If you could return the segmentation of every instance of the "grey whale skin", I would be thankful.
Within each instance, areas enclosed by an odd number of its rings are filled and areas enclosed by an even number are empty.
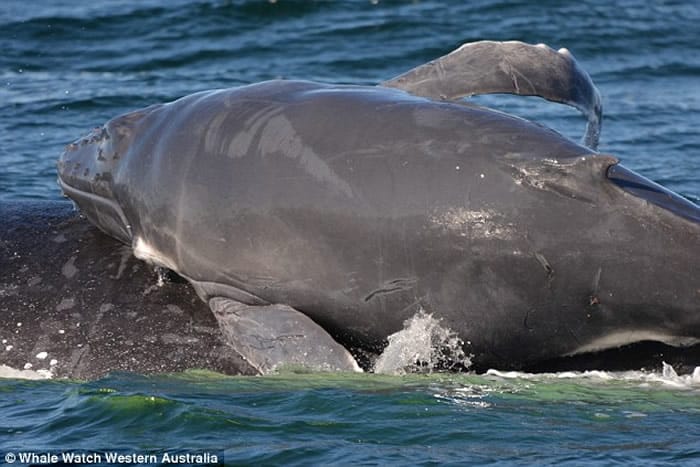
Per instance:
[[[570,54],[514,42],[468,44],[449,55],[377,87],[331,85],[300,81],[271,81],[238,88],[202,92],[115,118],[69,146],[59,160],[59,183],[93,224],[131,247],[136,257],[175,271],[188,280],[212,309],[229,344],[261,373],[288,362],[326,369],[358,370],[354,357],[380,353],[391,334],[422,309],[460,336],[476,370],[524,368],[549,359],[614,348],[639,341],[657,341],[676,346],[694,345],[700,337],[699,297],[700,207],[621,166],[616,158],[595,152],[601,112],[596,89],[578,66],[546,68],[562,57],[575,64]],[[535,95],[577,106],[590,118],[585,147],[530,121],[454,100],[465,95],[499,91]],[[559,89],[541,70],[570,85]],[[522,51],[534,54],[526,61],[516,62]],[[506,69],[495,85],[483,84]]]
[[[31,371],[49,370],[53,377],[86,380],[98,379],[117,370],[143,374],[179,372],[190,369],[205,369],[230,374],[256,374],[225,341],[215,318],[188,284],[167,280],[159,287],[155,269],[133,257],[130,248],[105,235],[76,213],[69,202],[33,201],[2,201],[0,205],[0,325],[3,343],[0,364],[19,371],[31,363]],[[36,358],[44,352],[47,358]]]
[[[189,369],[204,369],[235,375],[257,373],[226,342],[209,307],[199,299],[187,281],[167,279],[158,285],[159,277],[149,265],[133,257],[129,247],[104,234],[75,212],[68,202],[38,201],[0,201],[0,264],[0,329],[5,330],[1,365],[20,370],[29,362],[33,372],[50,371],[53,377],[86,380],[98,379],[118,370],[144,374],[177,372]],[[646,342],[613,350],[542,362],[527,367],[527,371],[550,371],[600,369],[660,368],[663,360],[680,372],[692,373],[700,355],[700,345],[679,349],[656,343]],[[36,358],[45,351],[47,359]]]

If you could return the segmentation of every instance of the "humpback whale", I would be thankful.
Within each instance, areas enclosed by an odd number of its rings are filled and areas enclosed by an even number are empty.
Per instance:
[[[92,224],[130,248],[135,257],[174,272],[188,281],[216,318],[225,340],[254,370],[263,373],[289,363],[329,370],[359,371],[408,320],[420,312],[430,313],[460,338],[475,370],[528,368],[548,360],[607,350],[647,340],[684,348],[700,342],[699,283],[700,207],[632,171],[615,157],[596,152],[602,113],[598,91],[570,53],[516,42],[472,44],[378,86],[353,86],[277,80],[235,88],[202,92],[116,117],[66,148],[58,163],[59,185]],[[535,95],[578,107],[589,122],[581,145],[533,122],[461,101],[460,97],[489,92]]]
[[[200,300],[187,282],[155,270],[133,256],[129,247],[104,234],[75,212],[68,202],[42,201],[5,201],[0,204],[0,269],[3,273],[0,283],[0,376],[69,378],[83,380],[99,379],[112,372],[123,371],[145,374],[177,372],[190,369],[204,369],[232,375],[249,375],[259,373],[229,346],[208,306]],[[611,350],[543,361],[523,368],[529,371],[660,369],[663,361],[669,363],[680,373],[692,373],[700,358],[700,345],[679,349],[651,341]]]

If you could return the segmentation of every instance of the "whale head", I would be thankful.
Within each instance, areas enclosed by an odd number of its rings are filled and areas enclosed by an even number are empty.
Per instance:
[[[162,105],[155,105],[141,110],[125,114],[112,119],[102,126],[94,128],[89,134],[67,145],[57,163],[58,183],[66,197],[71,198],[83,214],[95,225],[109,235],[129,244],[132,240],[131,226],[124,211],[123,189],[116,188],[120,180],[122,187],[128,187],[129,172],[124,169],[126,159],[134,141],[140,123]]]

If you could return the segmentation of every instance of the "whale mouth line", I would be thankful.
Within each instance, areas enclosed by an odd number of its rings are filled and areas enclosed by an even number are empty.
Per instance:
[[[95,193],[77,188],[67,183],[59,176],[58,183],[63,193],[71,198],[79,207],[81,212],[85,214],[92,222],[96,226],[109,235],[115,236],[124,243],[131,244],[132,229],[121,207],[113,200]],[[107,227],[113,227],[116,231]]]
[[[582,346],[571,352],[565,354],[564,357],[570,357],[583,354],[605,351],[643,342],[657,342],[672,347],[681,348],[690,347],[700,343],[700,338],[689,336],[681,336],[645,330],[635,330],[613,333],[608,335],[594,340]]]
[[[524,365],[520,370],[535,373],[552,373],[572,371],[631,371],[645,370],[650,371],[661,370],[664,363],[671,365],[680,374],[691,374],[700,363],[700,343],[684,347],[678,347],[657,341],[646,340],[625,345],[620,347],[549,359]]]

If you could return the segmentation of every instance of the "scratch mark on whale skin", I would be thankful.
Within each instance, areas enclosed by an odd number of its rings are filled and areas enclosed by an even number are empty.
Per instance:
[[[397,279],[389,281],[383,284],[383,286],[371,292],[365,296],[363,300],[367,302],[376,297],[382,295],[389,294],[401,291],[405,291],[410,290],[414,288],[417,282],[417,280],[413,278],[408,279]]]
[[[547,277],[551,279],[554,275],[554,269],[544,255],[541,254],[536,252],[534,255],[537,260],[541,265],[545,271],[547,275]]]

